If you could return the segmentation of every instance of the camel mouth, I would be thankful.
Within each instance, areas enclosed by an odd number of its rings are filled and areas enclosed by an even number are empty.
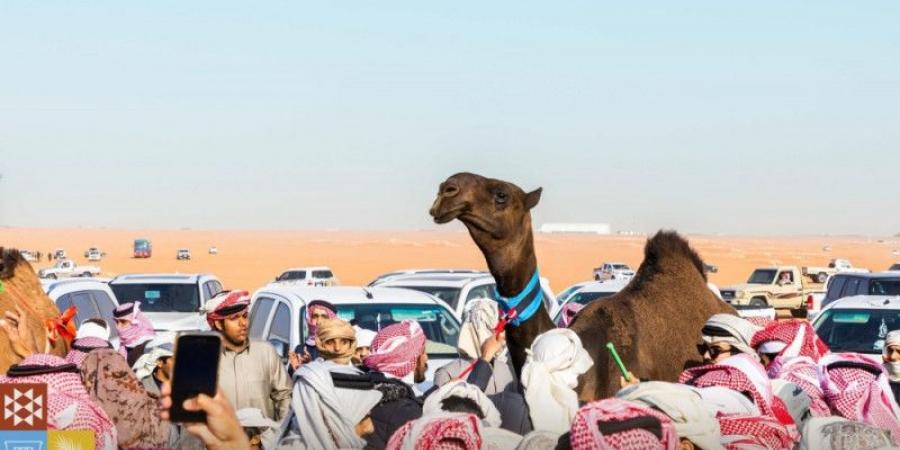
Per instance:
[[[467,205],[463,205],[441,213],[436,212],[432,214],[435,223],[440,224],[444,224],[449,222],[462,216],[467,208]]]
[[[491,226],[489,221],[485,220],[478,216],[467,212],[465,212],[458,217],[459,220],[481,232],[488,234],[495,238],[501,237],[496,232],[493,226]]]

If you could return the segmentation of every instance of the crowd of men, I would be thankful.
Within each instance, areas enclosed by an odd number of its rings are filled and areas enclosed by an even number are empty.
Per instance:
[[[900,446],[900,330],[886,333],[882,362],[857,354],[830,352],[806,321],[794,320],[757,325],[734,315],[718,314],[710,318],[698,337],[698,352],[706,364],[683,371],[677,383],[639,379],[641,374],[628,374],[621,379],[622,388],[615,396],[582,404],[575,391],[579,376],[592,368],[594,362],[575,333],[563,327],[536,337],[518,377],[506,353],[504,333],[495,334],[498,310],[493,300],[479,299],[468,303],[458,343],[459,358],[436,371],[428,392],[417,389],[427,374],[426,336],[417,322],[406,320],[375,330],[360,329],[339,318],[335,306],[323,301],[310,302],[305,312],[310,338],[292,352],[286,365],[268,342],[252,342],[248,336],[249,295],[245,290],[221,293],[205,305],[207,322],[222,338],[217,394],[188,400],[184,409],[206,411],[206,422],[188,424],[168,422],[174,352],[172,337],[157,335],[137,303],[122,304],[115,312],[115,325],[98,318],[82,323],[65,359],[39,351],[22,313],[7,312],[3,327],[21,361],[0,379],[0,383],[46,383],[48,387],[48,416],[51,429],[93,429],[98,449],[130,448],[247,449],[251,448],[342,449],[808,449],[879,449]]]

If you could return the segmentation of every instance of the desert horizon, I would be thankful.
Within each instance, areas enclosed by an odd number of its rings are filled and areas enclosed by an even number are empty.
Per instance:
[[[0,245],[45,252],[64,247],[70,258],[80,264],[88,264],[83,254],[88,247],[100,247],[106,254],[102,261],[89,264],[99,266],[107,277],[128,273],[159,272],[212,273],[218,276],[227,288],[254,291],[272,280],[282,271],[290,267],[325,265],[333,269],[342,285],[364,285],[380,274],[394,270],[416,268],[460,268],[487,269],[483,257],[464,229],[408,231],[370,231],[185,230],[90,228],[0,228]],[[716,265],[720,271],[708,275],[711,282],[721,286],[744,282],[754,267],[766,265],[824,266],[833,258],[847,258],[856,266],[880,272],[899,260],[900,238],[853,236],[735,236],[686,234],[687,238],[706,263]],[[550,280],[553,292],[559,292],[575,282],[590,280],[593,268],[607,261],[625,262],[636,269],[643,259],[643,247],[648,236],[561,234],[534,234],[540,272]],[[153,242],[153,258],[137,260],[131,256],[134,238],[147,238]],[[175,257],[178,248],[189,248],[193,254],[190,261],[178,261]],[[51,265],[45,257],[32,265],[37,269]],[[218,247],[219,255],[207,254],[210,246]]]

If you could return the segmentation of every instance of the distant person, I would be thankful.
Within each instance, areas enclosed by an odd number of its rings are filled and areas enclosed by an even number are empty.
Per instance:
[[[337,318],[337,311],[335,306],[328,302],[323,300],[313,300],[307,304],[306,310],[307,334],[307,339],[305,343],[297,346],[294,351],[289,353],[289,361],[291,368],[291,372],[297,369],[300,365],[314,360],[319,357],[319,352],[316,346],[315,340],[317,332],[317,325],[319,320]]]
[[[883,355],[884,367],[889,379],[889,383],[896,401],[900,405],[900,330],[895,330],[888,333],[886,337],[883,349]]]
[[[52,251],[47,253],[47,258],[48,262],[52,261],[53,255]]]
[[[788,285],[793,283],[792,276],[790,272],[784,272],[780,273],[778,282],[776,283],[780,286]]]
[[[155,332],[151,323],[140,310],[140,302],[130,302],[121,305],[114,310],[113,315],[115,319],[120,341],[127,351],[127,362],[129,366],[133,366],[136,361],[144,352],[147,343],[155,337]]]
[[[255,408],[260,410],[266,418],[281,421],[286,415],[290,406],[291,390],[291,381],[280,358],[271,345],[266,342],[252,342],[248,337],[248,309],[250,298],[248,291],[226,291],[220,293],[206,303],[204,307],[207,321],[211,329],[216,331],[222,336],[224,348],[220,361],[218,375],[218,384],[230,404],[237,410],[245,408]]]
[[[370,353],[371,345],[377,333],[374,331],[354,326],[356,342],[356,349],[354,352],[354,356],[352,360],[354,365],[361,366],[365,357],[367,357]]]
[[[35,259],[38,261],[40,261],[42,256],[42,253],[39,251],[37,251],[35,255]]]

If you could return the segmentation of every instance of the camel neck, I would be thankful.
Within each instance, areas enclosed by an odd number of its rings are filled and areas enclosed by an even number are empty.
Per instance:
[[[500,248],[493,254],[487,256],[487,262],[491,273],[496,280],[498,293],[505,297],[512,297],[521,293],[525,288],[537,267],[531,230],[527,229],[522,235]]]

